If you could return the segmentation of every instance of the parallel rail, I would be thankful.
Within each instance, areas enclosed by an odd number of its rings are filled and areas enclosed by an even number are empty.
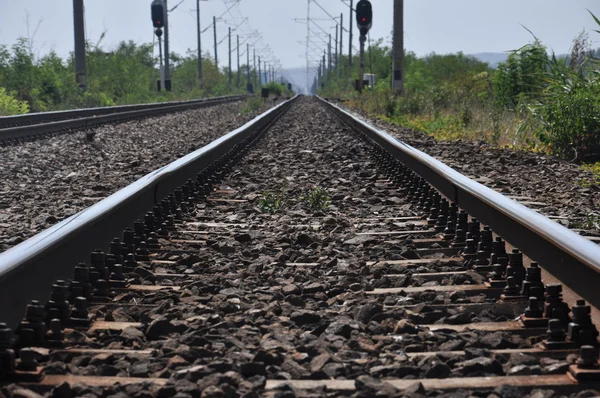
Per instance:
[[[177,161],[148,175],[106,199],[9,250],[0,255],[0,315],[13,326],[19,321],[23,309],[30,300],[45,298],[49,289],[47,280],[67,278],[77,261],[85,261],[98,242],[107,243],[135,219],[141,216],[176,188],[245,137],[279,117],[290,105],[295,98],[283,103],[229,134]],[[600,307],[600,296],[597,291],[600,281],[600,246],[536,212],[466,177],[439,161],[361,120],[335,105],[320,99],[343,123],[362,133],[413,170],[460,207],[489,226],[500,235],[511,236],[511,244],[538,261],[551,273],[597,308]],[[29,275],[41,276],[32,280]]]
[[[246,146],[279,119],[295,101],[296,97],[266,112],[252,121],[206,146],[148,175],[84,211],[0,255],[0,319],[14,328],[21,319],[25,306],[33,299],[43,301],[50,291],[49,281],[70,278],[76,263],[88,260],[91,250],[106,248],[112,239],[177,189],[196,177],[199,172],[220,163],[224,156]],[[600,301],[594,285],[599,281],[600,259],[600,247],[564,227],[484,186],[471,180],[433,158],[377,129],[331,103],[321,100],[324,106],[344,124],[415,172],[448,199],[489,226],[498,234],[507,238],[530,258],[534,258],[564,283],[597,308]],[[543,386],[558,391],[562,388],[573,388],[575,382],[567,374],[530,377],[506,377],[454,378],[421,380],[427,389],[490,388],[506,383],[522,387]],[[347,380],[285,380],[300,389],[322,387],[337,391],[353,391],[356,382]],[[48,376],[44,382],[47,386],[56,385],[64,376]],[[413,381],[408,380],[389,381],[399,388],[408,388]],[[281,383],[276,380],[267,380],[266,389],[274,389]],[[167,379],[153,379],[148,381],[159,385]],[[381,294],[392,288],[366,294]],[[600,383],[594,382],[585,386],[597,387]],[[141,382],[146,379],[131,379],[130,382]],[[510,330],[516,330],[513,321]]]
[[[159,103],[84,109],[4,117],[0,118],[0,141],[21,140],[56,132],[78,128],[90,127],[106,123],[111,123],[175,112],[206,107],[243,100],[248,97],[244,95],[239,95],[187,101]]]
[[[149,174],[105,199],[24,242],[0,254],[0,319],[11,327],[16,327],[22,316],[27,304],[32,300],[44,301],[50,292],[51,287],[49,281],[60,279],[70,279],[74,268],[78,263],[87,261],[91,252],[97,248],[106,249],[113,237],[121,235],[122,231],[136,220],[141,218],[158,203],[189,179],[195,179],[197,173],[229,151],[233,147],[254,134],[259,133],[281,116],[294,99],[291,99],[277,106],[239,128],[216,140],[210,144],[176,161]]]
[[[321,99],[324,104],[346,125],[361,132],[369,139],[399,160],[427,181],[447,198],[491,228],[500,236],[510,236],[512,246],[517,247],[529,257],[535,259],[549,272],[595,307],[600,309],[600,295],[597,288],[600,284],[600,246],[584,238],[578,234],[523,205],[463,175],[430,156],[380,130],[333,104]]]

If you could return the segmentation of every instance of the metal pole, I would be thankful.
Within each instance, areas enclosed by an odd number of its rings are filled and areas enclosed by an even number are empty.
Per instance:
[[[231,90],[232,82],[232,61],[231,52],[232,54],[231,47],[231,27],[229,27],[228,39],[229,43],[229,87]]]
[[[310,6],[311,0],[307,0],[307,12],[306,23],[307,27],[306,48],[305,56],[306,58],[306,91],[307,95],[310,94],[309,79],[310,72],[308,71],[310,70],[309,53],[310,49],[309,49],[310,27]]]
[[[335,66],[334,66],[337,70],[339,62],[338,55],[338,45],[339,41],[338,38],[339,32],[339,28],[338,30],[339,25],[336,24],[335,44],[335,50],[334,52],[335,56],[334,60],[335,62]]]
[[[200,5],[200,0],[197,0],[197,27],[198,33],[197,31],[198,37],[198,76],[199,80],[200,88],[202,88],[203,82],[202,55],[201,31]]]
[[[323,63],[319,62],[319,66],[317,72],[317,87],[318,85],[319,87],[322,76],[321,73],[322,64]]]
[[[219,70],[218,65],[218,54],[217,47],[218,49],[217,40],[217,32],[216,17],[213,17],[214,38],[214,48],[215,64],[217,72],[217,74]]]
[[[164,14],[165,22],[164,32],[165,38],[164,40],[165,52],[164,56],[165,60],[165,87],[166,91],[171,91],[170,63],[169,46],[169,24],[168,11],[167,0],[163,0],[165,1],[165,16]]]
[[[404,77],[403,73],[404,65],[404,37],[403,33],[404,0],[394,0],[394,21],[393,44],[393,75],[392,73],[393,80],[392,87],[397,96],[403,94],[404,82]]]
[[[74,22],[74,34],[75,56],[75,66],[76,82],[83,91],[87,90],[86,54],[85,45],[85,25],[84,4],[84,0],[73,0]]]
[[[247,82],[248,86],[251,82],[250,67],[250,58],[249,49],[249,45],[247,42],[247,52],[246,50],[247,56]]]
[[[325,83],[326,79],[326,65],[327,67],[326,60],[326,50],[324,50],[323,59],[323,78],[323,83]]]
[[[253,56],[254,72],[255,76],[257,72],[256,61],[256,52],[254,48],[253,50]],[[258,89],[259,84],[257,82],[256,86]]]
[[[340,35],[339,58],[340,62],[338,66],[340,77],[341,75],[342,69],[342,65],[343,45],[343,13],[341,13],[340,16]]]
[[[237,39],[237,85],[238,89],[240,86],[240,82],[241,78],[240,73],[240,61],[239,42],[239,35],[236,35]]]
[[[365,61],[365,48],[366,36],[361,34],[360,39],[360,63],[359,82],[358,89],[361,94],[364,88],[364,83]]]
[[[163,56],[162,39],[159,35],[158,39],[159,43],[159,52],[160,72],[160,87],[159,91],[161,91],[165,86],[165,79],[163,61]]]
[[[331,42],[332,38],[330,33],[329,35],[328,54],[328,71],[331,71],[332,67],[332,47]]]
[[[258,87],[261,87],[262,85],[262,77],[261,60],[259,55],[258,60]]]
[[[352,54],[353,34],[353,0],[350,0],[350,15],[349,22],[350,20],[349,39],[349,53],[348,51],[349,57],[349,67],[352,68]]]

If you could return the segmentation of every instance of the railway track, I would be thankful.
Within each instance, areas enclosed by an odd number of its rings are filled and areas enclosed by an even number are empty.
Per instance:
[[[244,95],[239,95],[186,101],[107,107],[31,114],[6,117],[0,117],[0,144],[5,144],[33,139],[37,137],[82,128],[152,116],[168,113],[211,106],[238,101],[248,97]]]
[[[595,304],[599,246],[464,177],[414,149],[374,129],[332,105],[317,99],[294,98],[206,147],[142,179],[82,213],[0,255],[0,315],[8,323],[0,328],[0,373],[8,396],[53,390],[54,396],[247,396],[488,396],[508,397],[593,396],[599,387],[597,310],[580,297]]]

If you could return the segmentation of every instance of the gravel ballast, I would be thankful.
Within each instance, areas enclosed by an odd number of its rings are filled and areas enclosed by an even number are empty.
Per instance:
[[[578,165],[552,156],[515,150],[494,148],[485,142],[451,141],[437,141],[433,137],[382,120],[367,116],[355,110],[349,110],[370,123],[412,146],[432,156],[465,175],[508,196],[516,196],[528,206],[548,216],[560,217],[559,222],[572,228],[584,229],[589,228],[593,230],[585,233],[598,235],[597,225],[595,229],[590,221],[598,222],[600,203],[600,187],[594,183],[594,176],[589,172],[580,169]]]
[[[67,331],[66,346],[118,350],[154,350],[150,355],[118,354],[51,354],[45,364],[47,373],[91,376],[146,377],[169,379],[165,386],[114,386],[104,389],[82,386],[56,388],[53,396],[62,396],[60,388],[76,396],[189,397],[364,397],[489,396],[502,398],[560,396],[551,391],[524,391],[506,385],[483,393],[426,391],[418,382],[403,392],[386,383],[385,379],[489,377],[513,374],[546,375],[563,373],[570,360],[566,355],[555,360],[520,355],[519,350],[533,347],[535,340],[507,332],[455,331],[446,326],[482,322],[506,322],[517,315],[492,309],[477,311],[473,305],[490,305],[496,301],[487,296],[434,292],[434,286],[481,284],[482,276],[468,271],[462,275],[450,275],[439,283],[425,282],[428,271],[464,271],[462,262],[450,261],[441,253],[418,254],[412,240],[427,237],[427,225],[418,224],[420,214],[377,167],[368,145],[352,137],[316,100],[301,99],[282,117],[240,163],[234,166],[206,200],[200,200],[190,215],[170,232],[170,240],[161,238],[161,252],[150,262],[139,263],[125,278],[134,285],[178,286],[179,290],[119,290],[111,293],[112,304],[95,304],[91,310],[97,321],[141,323],[121,330]],[[290,387],[265,392],[266,380],[353,380],[356,391],[298,391]],[[315,186],[325,190],[331,202],[325,207],[309,209],[303,199]],[[284,206],[273,214],[260,211],[260,198],[269,192],[282,194]],[[425,286],[432,287],[419,293],[391,293],[371,295],[376,288]],[[416,269],[390,263],[419,257],[426,262]],[[399,223],[398,217],[413,217],[413,222]],[[493,352],[499,349],[514,349],[512,354]],[[411,236],[390,233],[411,230]],[[6,396],[19,387],[5,388]],[[431,325],[447,325],[439,330]]]
[[[88,207],[133,182],[144,175],[181,157],[207,144],[250,120],[273,104],[265,105],[261,111],[242,114],[247,102],[235,103],[165,115],[158,117],[104,126],[12,146],[0,147],[0,252],[18,244],[58,222]]]

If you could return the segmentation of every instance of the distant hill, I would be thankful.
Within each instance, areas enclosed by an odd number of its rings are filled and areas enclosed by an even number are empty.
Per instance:
[[[496,68],[500,62],[504,62],[508,59],[509,53],[479,53],[475,54],[469,54],[483,62],[487,62],[491,68]]]

